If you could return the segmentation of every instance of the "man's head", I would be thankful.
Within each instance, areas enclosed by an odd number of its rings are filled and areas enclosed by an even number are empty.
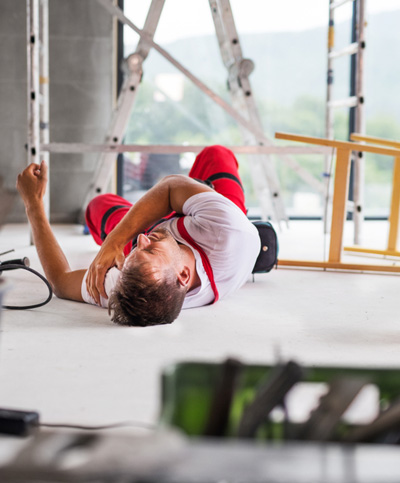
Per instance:
[[[142,326],[172,323],[179,314],[186,294],[188,290],[191,277],[190,270],[186,264],[184,254],[179,245],[168,230],[162,229],[156,229],[149,236],[139,235],[136,248],[132,251],[126,259],[119,282],[110,297],[109,304],[109,312],[113,312],[112,321],[124,325]]]

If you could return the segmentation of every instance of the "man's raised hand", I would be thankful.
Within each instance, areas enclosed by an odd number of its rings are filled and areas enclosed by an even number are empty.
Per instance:
[[[45,162],[43,160],[40,165],[32,162],[23,172],[18,175],[17,180],[17,188],[27,209],[36,203],[40,202],[42,201],[46,191],[48,176],[48,168]]]

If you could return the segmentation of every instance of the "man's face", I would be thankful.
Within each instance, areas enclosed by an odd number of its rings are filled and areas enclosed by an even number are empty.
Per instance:
[[[137,245],[127,257],[123,266],[131,267],[137,264],[147,263],[151,267],[151,271],[155,274],[160,273],[166,268],[171,267],[178,268],[181,257],[181,252],[178,244],[172,235],[168,230],[161,228],[153,230],[148,236],[140,234],[137,239]]]

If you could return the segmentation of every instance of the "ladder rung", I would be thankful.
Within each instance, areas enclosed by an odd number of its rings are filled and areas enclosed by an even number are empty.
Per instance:
[[[335,2],[334,1],[331,5],[330,3],[330,10],[333,10],[345,4],[350,2],[354,2],[354,0],[339,0]]]
[[[354,42],[341,50],[337,51],[330,52],[328,56],[329,59],[334,59],[343,56],[348,55],[352,55],[358,52],[358,46],[359,48],[358,42]]]
[[[356,107],[358,103],[358,100],[356,96],[351,96],[353,97],[345,98],[347,99],[336,100],[328,102],[328,107],[330,108],[349,107]]]

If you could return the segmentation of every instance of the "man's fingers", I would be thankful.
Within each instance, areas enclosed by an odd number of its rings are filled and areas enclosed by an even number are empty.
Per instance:
[[[101,300],[100,299],[100,294],[95,283],[93,283],[91,289],[91,294],[97,304],[100,305]]]
[[[98,265],[96,268],[96,281],[95,286],[97,290],[100,295],[107,299],[108,297],[106,293],[104,284],[105,280],[106,273],[108,269],[108,267],[106,268],[102,265]]]
[[[99,303],[99,299],[97,291],[95,289],[94,278],[92,274],[93,270],[89,268],[86,280],[86,288],[90,296],[94,299],[96,303]]]
[[[93,297],[96,303],[96,304],[100,305],[100,295],[96,288],[97,287],[93,287],[91,296]]]
[[[23,178],[30,174],[30,176],[34,175],[35,171],[41,167],[39,165],[35,163],[32,163],[24,169],[17,177],[17,181],[21,182]]]
[[[97,265],[94,267],[89,269],[86,281],[86,287],[90,296],[93,297],[96,303],[100,305],[100,296],[105,297],[103,298],[108,298],[107,294],[106,294],[104,285],[105,277],[107,270],[101,265]]]
[[[43,160],[40,165],[40,178],[44,180],[47,180],[48,168],[48,167],[45,161]]]
[[[44,160],[43,160],[40,165],[32,163],[33,170],[33,174],[39,179],[43,181],[47,181],[48,166],[47,165]]]
[[[107,249],[106,243],[102,245],[99,253],[93,261],[89,268],[86,280],[86,285],[88,293],[95,299],[96,303],[100,304],[100,296],[108,300],[108,296],[106,292],[105,285],[106,276],[107,272],[111,267],[116,266],[121,270],[125,261],[125,257],[122,251],[118,251]]]
[[[35,173],[39,170],[40,170],[40,165],[36,163],[32,163],[22,172],[25,173],[25,172],[34,174]]]
[[[23,170],[17,177],[17,188],[24,186],[35,179],[40,179],[47,180],[47,166],[43,161],[40,165],[36,163],[32,163]]]
[[[119,254],[116,258],[116,265],[119,270],[122,270],[123,266],[125,262],[125,255],[123,254]]]

